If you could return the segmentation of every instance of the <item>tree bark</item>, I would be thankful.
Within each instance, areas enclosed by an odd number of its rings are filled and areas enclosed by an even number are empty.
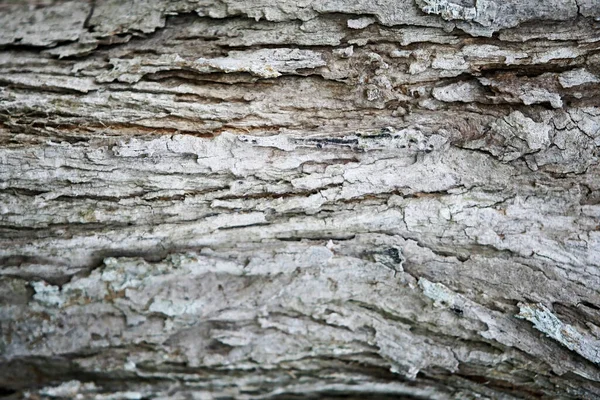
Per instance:
[[[296,398],[519,399],[600,399],[600,3],[593,0],[254,0],[58,1],[0,2],[0,394],[7,398],[140,399],[292,399]]]

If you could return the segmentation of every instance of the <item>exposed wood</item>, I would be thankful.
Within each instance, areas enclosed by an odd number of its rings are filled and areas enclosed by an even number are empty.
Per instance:
[[[157,399],[411,398],[415,399],[600,399],[600,3],[594,0],[351,0],[46,1],[0,1],[0,391],[6,398]]]

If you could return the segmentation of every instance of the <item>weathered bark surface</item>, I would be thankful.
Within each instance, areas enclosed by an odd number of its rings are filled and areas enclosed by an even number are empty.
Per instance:
[[[113,1],[0,3],[0,392],[10,398],[144,399],[304,398],[535,399],[600,399],[600,3],[594,0],[218,0]]]

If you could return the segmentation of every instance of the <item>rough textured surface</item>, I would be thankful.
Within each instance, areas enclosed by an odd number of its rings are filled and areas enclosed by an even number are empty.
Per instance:
[[[369,0],[337,1],[201,0],[47,1],[0,1],[0,395],[10,399],[293,399],[297,398],[522,399],[600,399],[600,7],[592,0]]]

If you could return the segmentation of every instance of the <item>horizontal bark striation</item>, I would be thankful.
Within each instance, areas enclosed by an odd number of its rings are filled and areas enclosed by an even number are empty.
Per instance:
[[[600,141],[600,11],[593,1],[333,1],[202,1],[134,1],[58,2],[30,5],[0,1],[0,394],[12,398],[144,399],[149,398],[408,398],[429,399],[600,398],[600,168],[598,164]]]

